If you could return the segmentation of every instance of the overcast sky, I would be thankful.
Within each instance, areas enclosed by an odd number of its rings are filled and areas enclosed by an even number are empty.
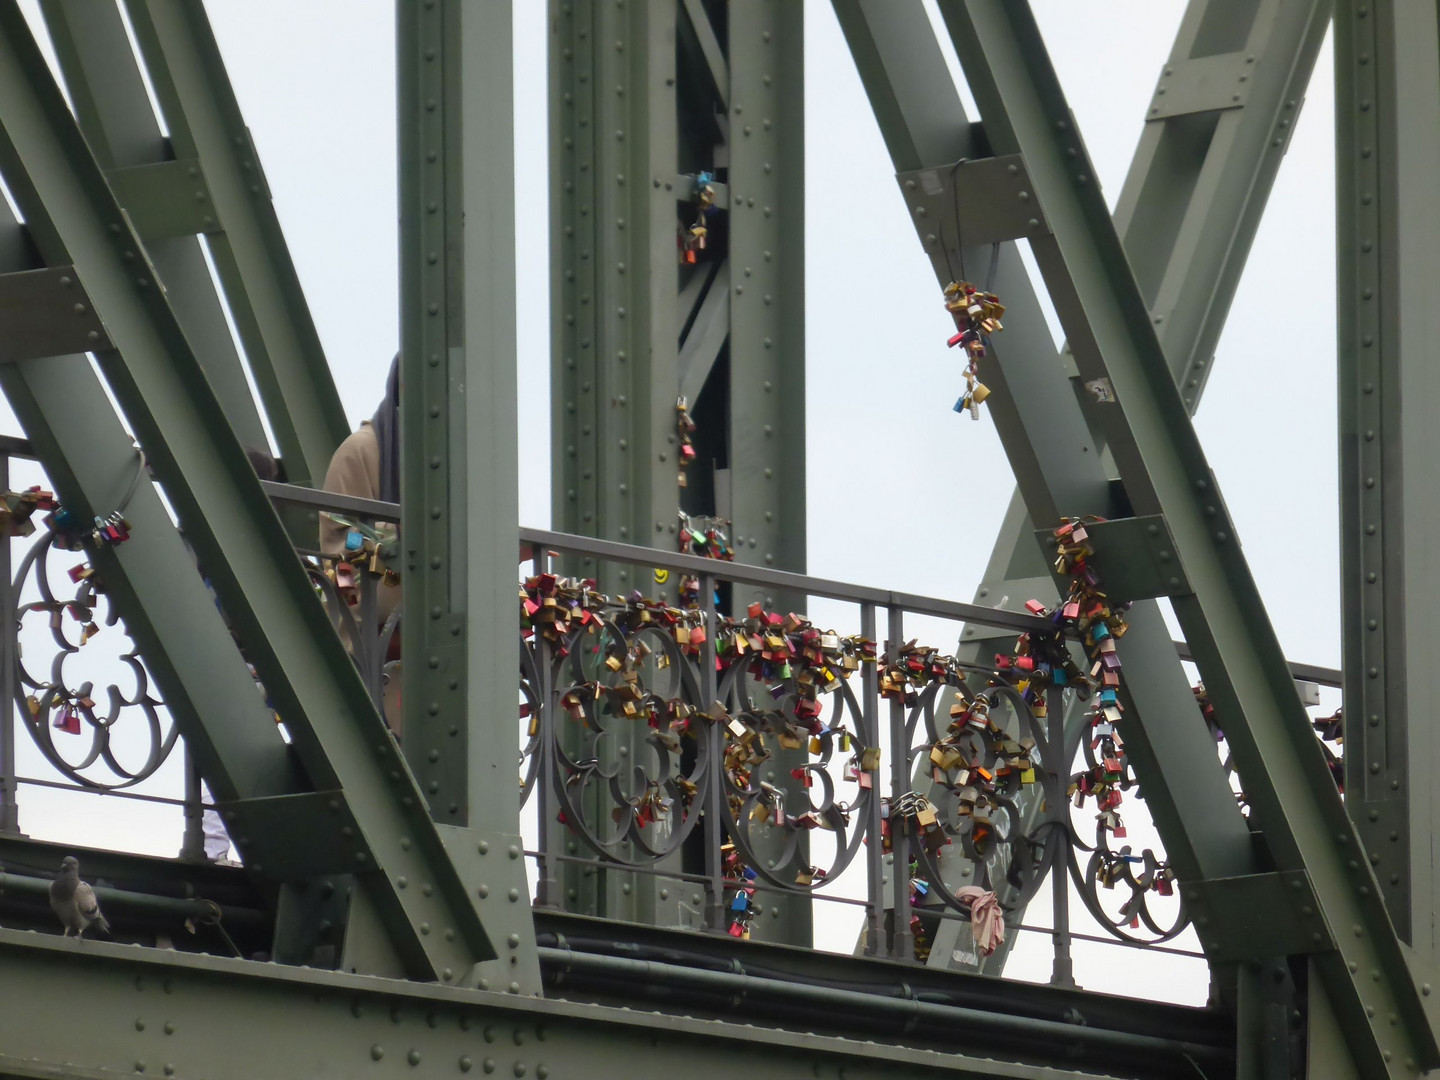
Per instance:
[[[835,502],[812,466],[809,571],[818,575],[962,600],[973,598],[1013,481],[989,417],[976,424],[950,410],[962,383],[935,283],[897,192],[878,130],[828,2],[806,0],[808,301],[806,417],[812,458],[842,473],[847,499]],[[1293,660],[1339,666],[1339,627],[1335,402],[1332,72],[1327,44],[1239,290],[1196,423],[1282,643]],[[397,343],[393,4],[388,0],[208,0],[207,9],[264,167],[314,319],[352,423],[371,414]],[[1181,0],[1108,0],[1104,12],[1066,0],[1036,0],[1035,9],[1105,191],[1113,206],[1140,134],[1144,110],[1184,9]],[[518,368],[522,401],[538,401],[549,391],[545,4],[528,0],[516,5],[516,93]],[[1109,949],[1087,984],[1204,1000],[1203,967],[1143,964]],[[521,411],[521,523],[549,525],[548,409],[536,407]],[[864,495],[898,469],[942,480],[916,484],[904,512],[876,508]],[[1016,973],[1044,977],[1049,945],[1037,939],[1016,958]],[[127,845],[170,854],[175,847],[159,828],[125,831]],[[58,811],[26,818],[32,832],[68,832],[74,818]],[[955,630],[935,626],[934,643],[950,649]]]

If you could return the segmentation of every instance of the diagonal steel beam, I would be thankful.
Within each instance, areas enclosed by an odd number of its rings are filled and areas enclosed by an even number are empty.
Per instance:
[[[730,273],[728,260],[718,265],[711,277],[708,290],[699,304],[686,334],[681,342],[678,359],[680,394],[692,403],[698,401],[708,379],[725,346],[730,330]]]
[[[1028,4],[983,0],[941,0],[941,11],[984,120],[990,146],[996,154],[1018,154],[1052,232],[1030,242],[1084,380],[1108,379],[1113,399],[1092,410],[1107,439],[1134,514],[1162,516],[1161,542],[1186,579],[1171,598],[1233,751],[1265,849],[1277,870],[1295,873],[1299,891],[1314,890],[1306,909],[1317,940],[1312,962],[1358,1066],[1365,1075],[1407,1075],[1440,1062],[1440,1050],[1371,870],[1329,774],[1234,533],[1234,527],[1174,382],[1147,308],[1114,227]],[[1142,627],[1120,645],[1129,685],[1141,684],[1162,666]],[[1199,926],[1202,944],[1211,952],[1240,930],[1223,918]],[[1156,818],[1169,848],[1176,823]]]
[[[1195,56],[1222,55],[1247,78],[1243,108],[1225,99],[1218,107],[1166,115],[1152,106],[1114,216],[1140,284],[1148,299],[1172,368],[1192,410],[1199,403],[1213,350],[1289,137],[1328,21],[1329,5],[1318,0],[1264,0],[1238,5],[1220,0],[1190,0],[1158,88],[1184,74]],[[949,163],[962,155],[968,127],[938,45],[920,6],[877,5],[867,0],[836,0],[835,6],[898,172]],[[975,602],[1008,595],[1016,603],[1051,589],[1046,568],[1037,555],[1033,527],[1018,490],[1012,497]],[[988,630],[967,626],[961,649],[977,658],[991,651]],[[1007,953],[1000,951],[984,968],[998,974]],[[931,960],[943,962],[951,950],[936,947]]]
[[[75,267],[74,282],[105,326],[113,348],[97,354],[98,366],[137,435],[194,550],[290,733],[294,750],[321,799],[269,804],[265,823],[308,854],[342,852],[377,912],[406,971],[413,977],[463,984],[477,978],[475,967],[495,956],[476,906],[427,814],[415,783],[321,607],[237,440],[226,428],[214,395],[144,258],[143,248],[88,149],[15,2],[0,3],[0,169],[45,265]],[[168,660],[178,667],[204,662],[173,644]],[[131,584],[151,590],[146,602],[162,603],[164,585],[152,579]],[[71,448],[60,443],[61,466]]]
[[[218,228],[199,161],[176,162],[147,96],[139,65],[130,45],[118,5],[87,3],[83,0],[44,0],[41,9],[79,125],[97,160],[110,177],[122,206],[137,220],[149,257],[238,437],[248,445],[267,447],[267,439],[242,363],[204,257],[201,239],[189,234],[155,235],[139,225],[139,200],[147,193],[168,196],[164,210],[179,217],[202,211],[196,226],[207,233]],[[164,178],[177,173],[187,183],[172,191],[164,187]],[[120,175],[133,182],[118,182]]]
[[[196,161],[204,174],[220,230],[209,235],[210,250],[290,481],[318,487],[335,448],[350,429],[281,230],[259,158],[230,83],[203,5],[185,0],[125,0],[125,5],[168,128],[174,157]]]

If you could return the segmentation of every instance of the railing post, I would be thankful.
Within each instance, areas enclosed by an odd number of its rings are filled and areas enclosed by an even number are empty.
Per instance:
[[[885,955],[886,947],[884,923],[884,855],[881,834],[881,800],[879,790],[872,790],[865,828],[867,832],[866,857],[867,890],[865,956]],[[863,664],[861,672],[863,717],[867,731],[878,737],[879,726],[878,709],[878,684],[876,664]],[[875,603],[867,601],[861,604],[860,635],[872,642],[876,635],[876,620]]]
[[[711,762],[706,779],[704,817],[706,884],[705,926],[710,932],[725,933],[723,862],[721,852],[723,841],[723,809],[725,797],[724,730],[718,720],[711,723],[707,733]],[[715,577],[707,573],[699,576],[700,599],[705,638],[700,650],[699,665],[699,681],[704,712],[710,712],[718,696],[716,669],[715,636],[718,622],[715,606]]]
[[[1055,780],[1055,797],[1050,801],[1061,827],[1052,830],[1052,839],[1047,841],[1046,849],[1054,852],[1051,856],[1053,943],[1052,986],[1075,987],[1074,980],[1068,902],[1068,861],[1069,855],[1068,804],[1064,798],[1071,764],[1065,736],[1065,703],[1063,690],[1052,686],[1047,693],[1047,765]]]
[[[905,702],[902,698],[892,698],[889,711],[891,752],[891,809],[890,830],[892,846],[893,925],[890,940],[892,958],[914,963],[914,936],[910,926],[911,912],[909,878],[910,852],[904,821],[893,813],[896,802],[910,787]],[[888,610],[886,654],[888,664],[895,664],[904,640],[903,611],[893,604]]]
[[[563,782],[556,763],[555,744],[557,737],[553,696],[550,651],[538,627],[534,636],[536,684],[535,693],[540,742],[536,752],[540,755],[536,776],[536,788],[539,846],[535,907],[561,911],[564,907],[560,871],[560,860],[565,842],[564,827],[557,817],[559,802],[554,793],[554,785]],[[536,574],[543,573],[537,557]]]
[[[18,596],[12,580],[11,541],[7,538],[0,538],[0,591],[0,611],[3,615],[0,627],[0,699],[3,703],[3,712],[0,716],[0,834],[19,835],[15,753],[17,634],[17,617]],[[0,490],[8,490],[10,458],[4,454],[0,459]]]
[[[202,781],[199,770],[190,753],[188,746],[182,742],[182,766],[184,773],[184,824],[179,858],[191,862],[206,862],[205,838],[203,827],[203,810]]]
[[[378,621],[378,578],[363,567],[357,567],[356,577],[359,591],[357,640],[354,654],[357,660],[364,683],[381,716],[385,716],[383,672],[385,656],[381,653],[379,635],[381,627]]]

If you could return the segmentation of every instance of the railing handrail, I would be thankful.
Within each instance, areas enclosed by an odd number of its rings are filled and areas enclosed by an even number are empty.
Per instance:
[[[549,530],[521,526],[517,532],[522,542],[612,561],[719,577],[732,582],[798,592],[848,602],[873,604],[917,614],[953,619],[1020,633],[1048,627],[1048,621],[1024,613],[855,584],[733,562],[724,562],[692,555]],[[292,485],[267,482],[261,484],[272,499],[328,510],[353,513],[380,520],[399,520],[399,504],[335,494]],[[1288,661],[1293,678],[1335,688],[1341,687],[1341,671],[1323,666]],[[1175,647],[1182,660],[1194,659],[1187,643],[1176,640]]]

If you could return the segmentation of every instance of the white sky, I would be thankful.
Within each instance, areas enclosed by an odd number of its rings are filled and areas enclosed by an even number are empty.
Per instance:
[[[883,144],[828,2],[805,0],[807,125],[807,411],[812,479],[809,570],[816,575],[964,600],[973,598],[1013,482],[989,416],[976,424],[950,410],[962,383],[935,283],[896,190]],[[1197,425],[1281,641],[1292,660],[1339,666],[1332,76],[1327,43],[1237,295]],[[264,167],[301,281],[351,421],[371,414],[397,341],[393,6],[390,0],[209,0],[207,8]],[[1034,6],[1100,179],[1113,206],[1139,136],[1145,107],[1184,10],[1182,0],[1108,0],[1103,12],[1065,0],[1036,0]],[[521,417],[521,523],[549,526],[548,407],[548,308],[545,3],[527,0],[516,5],[517,318]],[[1129,993],[1203,1001],[1204,966],[1112,950],[1076,950],[1082,983]],[[96,839],[95,818],[81,834],[73,798],[26,789],[22,824],[34,834]],[[170,855],[176,847],[171,817],[109,820],[105,842]],[[891,476],[912,472],[918,477],[905,508],[872,509],[863,494]],[[1028,934],[1011,970],[1031,979],[1048,975],[1048,941]],[[906,626],[948,651],[954,627]],[[828,471],[844,486],[838,501],[819,479]],[[1037,904],[1026,922],[1049,918]]]

